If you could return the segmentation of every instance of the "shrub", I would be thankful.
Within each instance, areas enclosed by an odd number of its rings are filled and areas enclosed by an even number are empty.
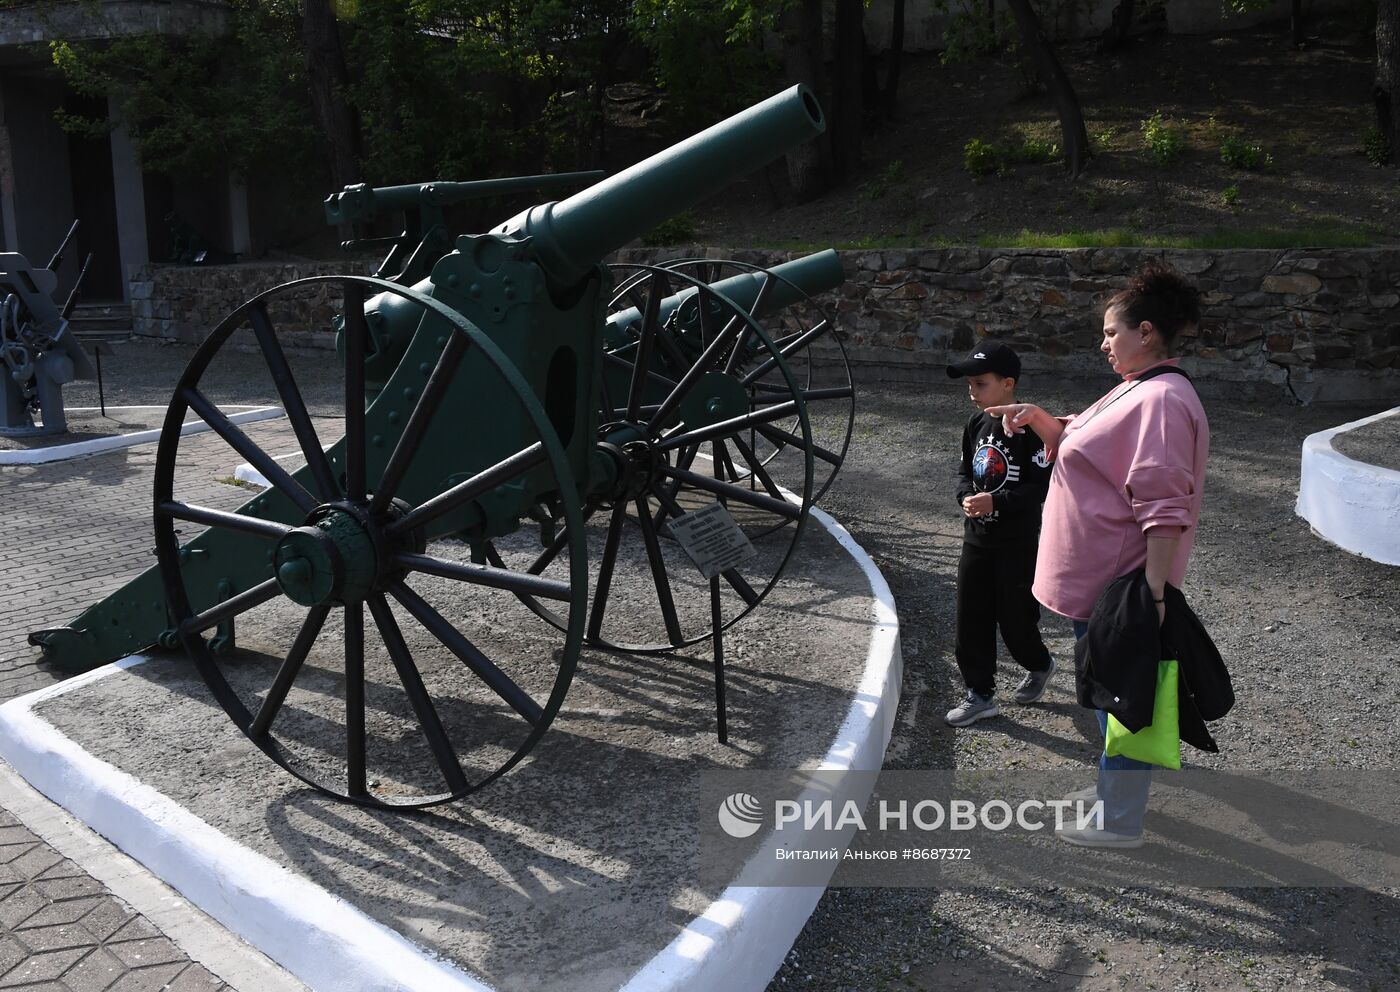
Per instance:
[[[1011,161],[1023,163],[1038,164],[1052,161],[1059,157],[1060,151],[1058,144],[1033,138],[1025,138],[1020,145],[1013,148],[1009,151],[1007,156]]]
[[[1100,130],[1094,131],[1091,136],[1091,142],[1095,151],[1101,153],[1110,150],[1113,142],[1118,137],[1118,130],[1114,127],[1110,126]]]
[[[983,177],[991,174],[999,170],[1001,157],[997,149],[994,145],[984,142],[979,138],[974,138],[964,146],[964,167],[967,172],[974,177]]]
[[[1363,151],[1367,158],[1373,165],[1381,166],[1391,163],[1391,147],[1386,141],[1384,135],[1378,126],[1373,125],[1368,128],[1363,137]]]
[[[1251,143],[1244,138],[1237,135],[1230,135],[1225,138],[1221,145],[1221,162],[1231,168],[1254,171],[1270,168],[1272,164],[1272,156],[1264,150],[1261,145]]]
[[[1230,185],[1223,190],[1221,196],[1221,200],[1224,206],[1232,209],[1237,205],[1239,198],[1239,189],[1237,185]]]
[[[878,177],[864,187],[864,192],[867,199],[874,200],[880,198],[893,186],[900,184],[904,179],[904,166],[901,159],[897,159],[890,162]]]
[[[1156,164],[1163,167],[1168,166],[1180,156],[1185,147],[1185,136],[1179,125],[1164,118],[1159,109],[1150,117],[1142,121],[1140,126],[1144,136],[1144,142]]]
[[[667,246],[681,244],[693,241],[697,234],[696,219],[690,211],[683,211],[658,225],[641,238],[643,245],[650,247]]]

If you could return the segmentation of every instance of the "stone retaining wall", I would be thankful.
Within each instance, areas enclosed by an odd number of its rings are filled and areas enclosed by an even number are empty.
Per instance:
[[[1028,250],[951,248],[924,250],[843,251],[847,283],[823,302],[835,310],[844,343],[856,363],[928,373],[965,354],[982,336],[1003,339],[1022,352],[1028,372],[1101,373],[1099,302],[1120,287],[1146,258],[1162,257],[1197,281],[1205,296],[1205,314],[1199,331],[1178,343],[1186,363],[1200,378],[1225,383],[1273,383],[1309,400],[1400,396],[1400,249],[1186,251],[1142,249]],[[366,263],[309,262],[291,264],[256,263],[205,268],[154,266],[143,268],[131,285],[137,334],[196,342],[245,299],[278,283],[309,275],[368,271]],[[293,331],[297,343],[329,347],[337,293],[313,292],[276,310],[274,320]],[[676,250],[623,250],[619,261],[650,262],[701,254],[769,266],[796,256],[787,252],[691,248]]]

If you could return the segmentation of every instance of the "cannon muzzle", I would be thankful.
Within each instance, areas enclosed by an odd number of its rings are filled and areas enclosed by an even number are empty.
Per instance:
[[[537,259],[555,285],[574,285],[607,255],[672,216],[696,204],[825,130],[825,122],[820,106],[808,87],[798,84],[564,200],[535,206],[498,226],[493,233],[533,237]]]

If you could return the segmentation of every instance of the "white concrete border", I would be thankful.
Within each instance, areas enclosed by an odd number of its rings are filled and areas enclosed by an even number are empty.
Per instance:
[[[491,992],[489,987],[430,954],[317,885],[241,845],[157,791],[81,748],[32,710],[39,703],[148,660],[134,656],[0,705],[0,753],[27,781],[151,870],[192,902],[316,990],[383,992]]]
[[[342,899],[239,844],[137,779],[88,753],[33,711],[36,704],[147,660],[137,655],[0,705],[0,754],[30,783],[143,864],[194,903],[317,991],[489,992],[489,987],[367,916]],[[776,971],[820,898],[822,887],[730,887],[625,985],[625,992],[762,990]],[[860,685],[820,769],[878,770],[892,732],[902,677],[898,619],[890,589],[872,560],[839,523],[815,506],[811,514],[859,564],[871,587],[873,627]]]
[[[824,892],[824,887],[733,887],[729,888],[624,986],[622,992],[665,992],[669,990],[762,990],[769,984]],[[892,593],[875,563],[844,527],[815,505],[810,513],[858,563],[870,584],[874,625],[867,653],[866,667],[845,718],[819,768],[825,770],[878,770],[891,737],[902,684],[902,656],[897,613]],[[862,808],[870,795],[849,794],[833,799],[838,807],[851,798]],[[773,862],[770,846],[777,842],[772,838],[755,857]]]
[[[36,465],[84,457],[158,441],[161,431],[160,427],[128,434],[102,437],[47,447],[21,450],[8,449],[0,451],[0,465]],[[252,407],[230,406],[222,409],[243,411],[227,416],[231,423],[242,424],[285,416],[281,407]],[[197,418],[182,425],[181,435],[186,436],[211,430],[208,424]],[[167,409],[159,406],[112,406],[109,410]],[[95,410],[100,408],[72,408],[71,412]]]
[[[1297,514],[1309,522],[1316,533],[1345,550],[1385,564],[1400,565],[1400,471],[1356,461],[1337,451],[1331,444],[1333,437],[1399,414],[1398,408],[1307,436],[1302,447],[1299,493],[1295,509]]]

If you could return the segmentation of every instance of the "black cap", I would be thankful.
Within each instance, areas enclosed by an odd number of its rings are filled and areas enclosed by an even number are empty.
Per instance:
[[[1020,378],[1021,364],[1019,357],[1009,346],[993,341],[985,341],[974,348],[965,361],[950,364],[947,368],[947,373],[950,378],[978,375],[984,373],[991,372],[1003,377]]]

